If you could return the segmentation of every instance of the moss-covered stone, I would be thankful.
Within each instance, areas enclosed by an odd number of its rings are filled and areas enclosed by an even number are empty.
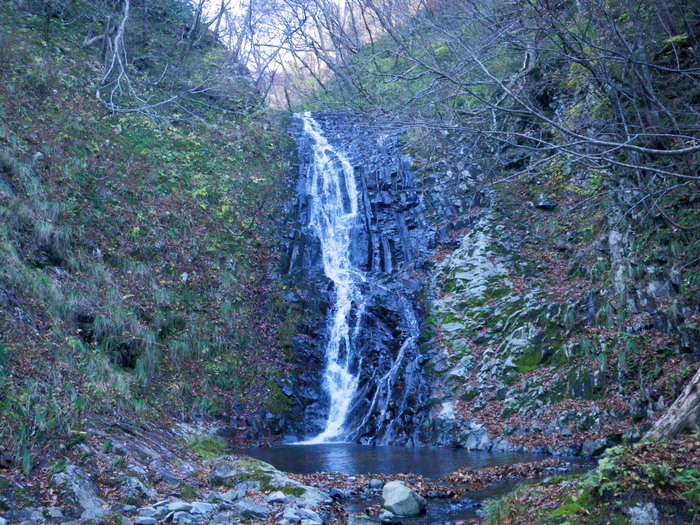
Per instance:
[[[539,367],[542,362],[542,353],[541,348],[533,346],[530,346],[523,348],[522,354],[515,358],[515,364],[519,373],[526,373]]]

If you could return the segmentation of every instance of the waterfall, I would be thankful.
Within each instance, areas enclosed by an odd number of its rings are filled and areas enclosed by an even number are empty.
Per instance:
[[[303,130],[312,140],[313,159],[308,168],[306,192],[311,196],[309,218],[309,225],[320,242],[325,275],[333,282],[335,292],[334,303],[329,320],[324,385],[330,399],[330,406],[325,430],[305,443],[320,443],[342,438],[344,424],[358,385],[359,376],[358,372],[359,360],[355,353],[354,339],[361,328],[364,304],[359,285],[367,280],[364,273],[353,265],[350,258],[351,237],[358,224],[358,192],[353,168],[345,155],[331,146],[323,134],[319,125],[309,113],[301,114]]]
[[[304,311],[303,335],[295,339],[295,352],[302,367],[296,392],[304,408],[304,416],[291,423],[291,429],[314,437],[302,442],[307,444],[339,441],[385,444],[417,443],[430,407],[428,401],[430,389],[421,368],[427,358],[418,345],[421,332],[417,305],[421,299],[421,265],[427,254],[431,232],[424,218],[422,204],[407,162],[394,137],[378,133],[357,115],[345,113],[296,114],[295,126],[300,159],[298,204],[300,227],[288,248],[288,273],[301,286],[311,290],[305,299],[296,299]]]

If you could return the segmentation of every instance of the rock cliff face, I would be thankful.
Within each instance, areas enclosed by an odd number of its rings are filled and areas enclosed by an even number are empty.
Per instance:
[[[448,136],[431,144],[426,153],[445,161],[435,163],[415,154],[413,162],[427,166],[416,174],[416,183],[425,197],[427,218],[438,232],[442,224],[460,224],[431,254],[426,291],[425,345],[431,349],[432,412],[421,440],[427,443],[490,450],[527,450],[559,454],[595,455],[614,443],[637,440],[678,394],[697,367],[699,343],[692,322],[698,307],[690,296],[678,292],[668,255],[649,256],[649,246],[640,242],[647,224],[624,220],[625,204],[613,201],[581,213],[574,190],[551,187],[544,192],[536,179],[524,177],[504,185],[492,185],[494,178],[474,167],[489,160],[494,172],[508,173],[512,151],[480,152],[480,158],[469,158],[470,144],[464,137]],[[472,207],[460,210],[441,204],[456,194]],[[642,271],[629,271],[651,258],[656,262]]]
[[[413,443],[427,412],[427,401],[430,389],[421,369],[429,357],[419,350],[419,313],[423,287],[423,267],[434,237],[423,214],[423,204],[404,155],[398,147],[395,138],[377,133],[351,114],[323,114],[315,116],[329,142],[344,152],[354,169],[358,194],[359,220],[351,235],[350,259],[353,266],[364,273],[366,280],[360,286],[364,303],[354,315],[364,317],[354,321],[358,327],[352,341],[359,357],[352,370],[360,377],[346,423],[344,437],[355,441],[385,443]],[[309,226],[310,195],[306,189],[312,143],[297,129],[300,162],[299,199],[297,204],[300,226],[288,248],[287,272],[302,284],[300,293],[290,298],[303,308],[302,329],[293,342],[293,350],[302,362],[301,386],[296,393],[306,415],[302,423],[296,426],[296,432],[309,436],[322,430],[329,403],[323,392],[322,374],[325,364],[324,352],[328,337],[325,319],[334,290],[323,271],[320,243]]]
[[[615,442],[636,439],[680,391],[697,357],[697,334],[683,324],[693,316],[693,308],[673,291],[673,274],[655,268],[652,275],[629,276],[641,249],[634,241],[634,230],[596,210],[595,227],[575,216],[569,220],[571,230],[558,225],[572,204],[528,180],[489,190],[495,170],[508,170],[513,161],[508,151],[489,156],[466,137],[442,136],[423,151],[413,147],[413,171],[394,137],[380,135],[350,113],[316,115],[330,141],[345,150],[354,167],[361,194],[362,223],[354,234],[352,260],[368,274],[366,322],[358,340],[363,356],[359,387],[348,422],[346,439],[364,442],[406,444],[420,443],[493,450],[530,450],[554,453],[593,455]],[[299,227],[288,247],[286,272],[301,286],[289,298],[303,314],[293,345],[302,372],[293,396],[305,416],[287,427],[299,435],[311,435],[321,430],[328,404],[322,393],[321,371],[324,365],[325,320],[332,291],[321,267],[319,245],[307,228],[308,196],[303,192],[308,144],[299,141],[300,174]],[[670,298],[678,300],[676,310],[661,307]],[[412,318],[421,326],[418,337]]]

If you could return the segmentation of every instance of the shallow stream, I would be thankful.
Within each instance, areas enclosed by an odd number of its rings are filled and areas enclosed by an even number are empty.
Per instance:
[[[423,476],[433,481],[464,467],[479,468],[533,461],[543,457],[529,454],[509,453],[493,453],[460,449],[388,446],[369,446],[346,443],[328,443],[311,445],[286,445],[268,448],[253,448],[236,451],[269,463],[285,472],[299,474],[323,473],[360,474],[382,474],[386,475],[409,473]],[[402,519],[403,524],[439,524],[474,518],[482,501],[509,491],[518,483],[514,481],[501,483],[495,487],[468,493],[465,499],[460,501],[452,499],[429,499],[426,514],[413,519]],[[381,504],[381,500],[355,499],[351,498],[345,503],[349,512],[361,512],[370,505]]]

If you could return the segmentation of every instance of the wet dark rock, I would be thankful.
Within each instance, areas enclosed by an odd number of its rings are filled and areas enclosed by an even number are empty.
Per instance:
[[[355,513],[349,515],[347,520],[348,525],[379,525],[383,522],[373,518],[363,513]]]
[[[374,478],[369,481],[369,488],[374,489],[380,489],[382,488],[384,484],[381,480]]]
[[[354,430],[345,438],[365,443],[414,444],[422,422],[427,416],[427,396],[429,385],[420,370],[424,358],[419,351],[417,342],[416,309],[425,283],[414,273],[421,271],[436,235],[424,217],[425,207],[407,160],[401,151],[395,136],[379,134],[351,113],[322,113],[313,115],[330,142],[343,150],[354,167],[362,218],[352,236],[351,261],[366,274],[364,312],[362,326],[353,343],[363,357],[357,394],[353,401],[346,427]],[[297,405],[300,415],[290,418],[285,432],[306,435],[319,434],[325,423],[329,402],[323,393],[322,374],[325,364],[326,312],[333,290],[323,272],[319,242],[308,227],[310,198],[306,193],[305,175],[311,147],[307,137],[297,133],[301,177],[298,186],[300,193],[297,206],[301,227],[287,247],[286,270],[291,277],[299,280],[308,293],[300,294],[305,325],[303,337],[294,337],[291,350],[299,357],[300,368],[308,372],[303,374],[290,397]],[[457,199],[452,203],[443,202],[439,205],[453,214]],[[400,417],[412,408],[410,417]],[[398,358],[399,369],[391,369]]]
[[[343,491],[340,489],[336,488],[332,488],[329,493],[330,497],[335,500],[342,500],[347,498],[347,494]]]

